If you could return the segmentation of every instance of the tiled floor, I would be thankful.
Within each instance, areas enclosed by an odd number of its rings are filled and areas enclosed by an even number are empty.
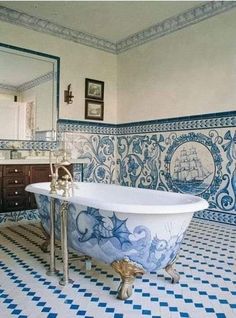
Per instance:
[[[119,284],[119,279],[110,266],[94,262],[91,271],[86,273],[82,262],[76,261],[70,266],[70,276],[75,280],[75,284],[62,288],[58,283],[58,278],[45,276],[45,270],[48,266],[49,254],[43,254],[39,247],[43,237],[39,227],[33,224],[21,225],[0,229],[0,318],[14,317],[21,318],[38,318],[45,317],[52,318],[56,317],[65,318],[79,317],[88,318],[137,318],[141,317],[164,318],[188,317],[195,318],[236,318],[236,258],[235,254],[236,240],[236,227],[229,226],[196,220],[192,222],[185,239],[176,266],[181,275],[180,284],[172,285],[164,270],[157,273],[148,273],[136,279],[133,295],[130,299],[124,302],[116,299],[116,291]],[[61,257],[57,256],[57,267],[61,269]]]

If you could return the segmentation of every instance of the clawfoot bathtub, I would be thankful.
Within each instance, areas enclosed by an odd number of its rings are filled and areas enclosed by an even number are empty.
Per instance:
[[[58,240],[61,236],[60,213],[66,209],[67,218],[68,242],[66,242],[70,248],[101,261],[110,264],[121,277],[121,281],[118,291],[118,298],[127,299],[132,293],[132,286],[136,275],[141,275],[148,271],[156,271],[163,268],[172,278],[173,282],[179,282],[179,276],[174,267],[174,263],[186,230],[195,211],[199,211],[208,208],[208,203],[203,199],[196,196],[144,189],[124,187],[116,185],[112,185],[89,183],[76,183],[76,188],[73,196],[66,198],[59,195],[53,195],[49,193],[49,183],[39,183],[27,186],[26,190],[35,193],[37,203],[42,224],[46,232],[50,233],[50,208],[52,197],[55,205],[55,235]]]

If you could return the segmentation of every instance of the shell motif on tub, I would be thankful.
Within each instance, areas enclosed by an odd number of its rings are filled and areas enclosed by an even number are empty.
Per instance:
[[[96,259],[109,264],[120,274],[122,280],[118,290],[118,298],[127,299],[132,293],[132,286],[136,275],[140,275],[150,271],[156,271],[163,268],[170,274],[173,282],[179,282],[179,276],[173,266],[183,238],[194,212],[207,208],[208,204],[204,199],[191,195],[136,188],[132,188],[115,185],[88,183],[76,183],[74,195],[68,198],[64,198],[59,195],[49,195],[50,183],[39,183],[28,186],[26,190],[35,193],[37,203],[43,227],[49,234],[50,230],[50,196],[56,198],[55,204],[56,208],[56,214],[55,237],[60,240],[59,210],[63,201],[69,201],[67,216],[68,220],[68,246],[82,254],[88,255]]]

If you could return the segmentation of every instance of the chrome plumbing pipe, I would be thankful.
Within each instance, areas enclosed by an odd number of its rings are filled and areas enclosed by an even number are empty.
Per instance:
[[[56,275],[55,274],[59,271],[55,269],[55,199],[53,198],[51,198],[50,203],[50,269],[45,273],[50,276]]]
[[[68,253],[67,233],[67,216],[69,203],[67,201],[63,201],[61,205],[60,215],[61,219],[61,248],[62,252],[63,268],[63,277],[59,282],[60,285],[64,286],[68,284],[69,283],[73,283],[73,282],[69,277],[69,271],[68,260],[69,262]]]

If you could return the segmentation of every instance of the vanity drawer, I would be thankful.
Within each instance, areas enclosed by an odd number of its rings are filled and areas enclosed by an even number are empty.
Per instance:
[[[51,179],[50,175],[51,175],[50,167],[47,163],[47,165],[34,165],[30,167],[30,183],[45,182],[49,182]]]
[[[23,186],[22,187],[28,184],[29,178],[23,175],[20,176],[16,175],[15,177],[4,177],[3,182],[3,188],[14,187],[19,187]]]
[[[18,188],[14,187],[15,188],[11,187],[10,188],[6,189],[3,190],[3,195],[5,199],[12,199],[25,198],[27,194],[24,187],[16,187]]]
[[[1,179],[2,175],[3,166],[0,165],[0,177]]]
[[[28,175],[29,171],[29,167],[24,165],[7,165],[3,167],[3,176],[19,176]]]
[[[13,198],[15,199],[7,199],[3,201],[3,209],[5,212],[12,211],[16,211],[25,210],[27,207],[27,199],[25,198],[17,198],[19,199]]]

